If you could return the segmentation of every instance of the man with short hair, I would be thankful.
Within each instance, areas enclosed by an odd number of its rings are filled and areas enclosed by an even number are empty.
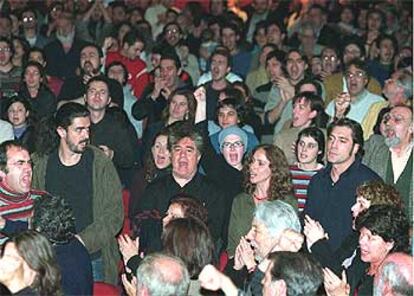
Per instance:
[[[324,79],[337,72],[340,70],[341,61],[338,56],[337,50],[333,47],[324,47],[321,52],[322,70],[320,75],[322,79]]]
[[[273,252],[268,258],[271,262],[267,268],[263,282],[263,296],[268,296],[279,295],[283,296],[292,295],[297,295],[316,296],[319,288],[323,282],[323,274],[321,266],[308,253],[298,253],[282,251],[283,252]]]
[[[140,264],[137,270],[137,287],[136,296],[143,296],[170,295],[181,296],[185,296],[187,295],[190,283],[190,278],[186,267],[182,260],[174,256],[158,253],[154,253],[146,256]]]
[[[363,158],[363,163],[369,167],[385,180],[386,183],[394,185],[400,193],[404,206],[404,210],[408,217],[412,217],[413,197],[413,181],[412,183],[413,174],[413,112],[411,107],[402,105],[391,108],[389,113],[384,116],[385,126],[385,136],[379,135],[373,135],[366,143],[366,152]]]
[[[64,198],[71,206],[74,214],[77,236],[87,248],[92,260],[94,280],[99,280],[114,284],[118,283],[118,276],[117,265],[120,258],[115,237],[121,228],[123,221],[122,188],[115,168],[112,162],[100,149],[89,145],[91,120],[89,109],[77,103],[67,103],[58,110],[55,116],[58,143],[52,143],[57,147],[52,147],[51,151],[43,154],[34,154],[35,169],[33,176],[33,184],[39,188],[45,189],[52,194]]]
[[[20,87],[21,79],[22,72],[20,67],[15,67],[12,62],[12,58],[14,54],[14,47],[11,41],[4,37],[0,37],[0,99],[5,97],[9,97],[13,95],[16,95]]]
[[[375,103],[370,107],[361,125],[363,129],[364,133],[364,139],[368,140],[370,136],[374,133],[374,127],[376,124],[380,113],[384,108],[388,108],[400,105],[409,105],[412,103],[413,91],[413,80],[412,73],[406,70],[401,70],[393,73],[390,78],[386,80],[382,91],[383,95],[387,100]]]
[[[34,200],[42,196],[44,192],[32,190],[32,162],[27,148],[15,141],[6,141],[0,145],[0,235],[0,246],[6,241],[8,236],[14,232],[27,229],[29,220],[32,214]]]
[[[79,65],[80,54],[80,50],[86,42],[77,38],[75,31],[75,20],[73,15],[68,12],[62,12],[56,22],[56,40],[52,41],[46,45],[44,49],[47,62],[46,67],[46,71],[48,75],[57,77],[64,80],[72,78],[76,76],[76,71]]]
[[[284,25],[276,19],[272,19],[267,22],[266,30],[266,34],[267,42],[276,46],[278,50],[284,50],[283,42],[286,35],[286,29]]]
[[[128,72],[128,82],[131,86],[135,97],[140,98],[149,82],[149,75],[147,71],[145,62],[140,58],[141,52],[144,50],[145,44],[144,38],[140,36],[137,32],[131,31],[126,34],[123,39],[120,48],[119,52],[108,52],[107,55],[105,65],[107,66],[115,61],[121,62],[127,68]]]
[[[79,63],[80,69],[80,73],[81,74],[66,80],[65,81],[62,86],[58,99],[59,101],[66,100],[73,100],[81,98],[85,93],[86,89],[86,85],[91,78],[100,75],[100,70],[104,59],[102,49],[94,43],[85,43],[80,49],[80,56]]]
[[[161,56],[160,67],[160,76],[155,78],[153,83],[147,85],[142,95],[132,108],[132,115],[138,120],[146,119],[148,125],[161,120],[162,112],[167,105],[167,100],[170,94],[175,90],[189,88],[190,86],[188,85],[179,78],[181,71],[181,63],[178,56],[175,52],[166,52]]]
[[[361,126],[356,122],[350,119],[344,118],[334,122],[328,127],[327,156],[328,165],[311,179],[308,189],[308,199],[305,207],[304,214],[319,222],[328,234],[330,247],[335,250],[340,246],[342,242],[352,231],[352,219],[351,208],[355,202],[356,188],[363,183],[372,180],[380,179],[376,173],[361,163],[361,156],[363,153],[363,135]]]
[[[342,70],[341,72],[335,73],[326,77],[323,82],[325,91],[325,100],[326,104],[335,99],[339,93],[348,91],[348,89],[345,74]],[[351,61],[356,59],[365,60],[365,49],[363,43],[359,39],[351,38],[344,41],[342,49],[342,55],[341,59],[343,68],[346,68]],[[371,77],[368,82],[366,86],[368,91],[377,95],[381,95],[381,86],[375,78]]]
[[[91,138],[91,143],[102,150],[109,159],[113,160],[114,164],[117,169],[134,167],[134,155],[133,146],[130,138],[131,136],[126,127],[113,114],[108,112],[108,107],[112,100],[109,88],[108,79],[104,76],[97,76],[91,79],[90,79],[86,86],[86,92],[84,97],[85,105],[89,111],[91,124],[90,128]]]
[[[181,122],[175,125],[169,137],[168,144],[171,152],[172,172],[163,176],[158,178],[147,186],[143,195],[141,203],[139,207],[139,212],[151,211],[156,210],[161,216],[166,212],[172,197],[178,193],[185,193],[190,195],[199,200],[208,210],[208,225],[217,247],[217,250],[221,250],[223,243],[228,239],[225,235],[228,225],[224,225],[228,220],[225,215],[229,215],[231,206],[232,196],[226,196],[219,188],[216,184],[210,182],[208,178],[198,172],[198,164],[201,158],[203,151],[203,138],[189,123]],[[149,245],[154,245],[159,248],[159,238],[155,238],[154,241],[148,241]]]
[[[46,45],[48,43],[48,39],[42,35],[38,31],[38,23],[36,11],[32,8],[26,7],[21,12],[20,17],[20,21],[22,24],[22,35],[25,40],[29,43],[30,47],[35,47],[43,49]]]
[[[385,258],[380,267],[378,272],[375,274],[373,296],[380,296],[385,295],[392,296],[398,296],[413,295],[413,257],[404,253],[392,253]]]
[[[233,65],[233,70],[236,74],[241,76],[242,78],[246,77],[249,71],[251,60],[251,54],[248,52],[240,48],[239,43],[241,36],[241,34],[236,24],[231,22],[226,22],[221,27],[221,44],[228,49],[232,58],[231,64]]]
[[[347,64],[345,75],[346,79],[347,91],[337,95],[334,101],[331,101],[326,108],[326,113],[333,118],[341,118],[346,117],[356,121],[361,124],[372,104],[384,101],[382,97],[372,93],[366,89],[368,82],[370,78],[367,73],[366,64],[360,60],[353,60]]]
[[[279,133],[274,135],[273,141],[274,145],[282,149],[290,165],[294,164],[297,160],[295,153],[293,153],[292,148],[300,131],[307,127],[316,126],[318,121],[324,114],[324,103],[320,96],[317,95],[310,92],[304,92],[296,95],[293,99],[293,105],[291,127],[282,129]]]
[[[274,125],[274,135],[282,129],[284,125],[291,117],[293,107],[292,103],[292,99],[295,95],[295,91],[294,87],[305,77],[305,71],[308,67],[305,56],[296,49],[292,49],[288,53],[284,62],[287,73],[287,77],[280,75],[276,76],[274,82],[275,86],[271,90],[268,97],[268,100],[265,106],[265,114],[267,122]]]
[[[265,273],[269,265],[268,255],[272,253],[281,251],[298,252],[302,245],[303,241],[303,237],[301,234],[301,227],[298,216],[295,209],[290,205],[280,200],[266,201],[258,204],[254,212],[250,230],[245,237],[242,237],[239,245],[236,250],[234,269],[239,270],[244,268],[251,272],[250,281],[246,289],[247,295],[262,295]],[[199,279],[202,287],[211,290],[215,290],[222,289],[226,295],[237,295],[237,289],[228,277],[217,271],[212,265],[207,265],[199,275]],[[254,252],[250,252],[252,248]],[[249,251],[242,251],[244,249]]]
[[[219,94],[224,90],[230,85],[226,78],[227,74],[231,71],[232,67],[230,54],[228,50],[224,48],[219,48],[214,51],[211,56],[210,61],[210,69],[212,76],[212,80],[204,85],[206,92],[206,104],[207,120],[215,120],[216,116],[216,110],[217,104],[219,100]]]

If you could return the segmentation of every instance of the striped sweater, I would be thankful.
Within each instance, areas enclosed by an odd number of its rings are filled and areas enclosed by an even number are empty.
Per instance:
[[[33,190],[29,192],[24,194],[20,194],[14,193],[10,190],[4,182],[0,182],[0,216],[8,221],[16,221],[23,222],[27,223],[29,219],[32,215],[33,203],[35,199],[39,197],[46,193],[40,191],[35,191]],[[7,240],[7,236],[0,231],[0,246]]]
[[[289,167],[289,168],[291,175],[292,182],[294,191],[294,195],[296,198],[298,202],[298,206],[299,212],[302,212],[305,206],[307,198],[307,190],[311,179],[320,169],[316,170],[308,171],[301,169],[296,165],[293,165]]]

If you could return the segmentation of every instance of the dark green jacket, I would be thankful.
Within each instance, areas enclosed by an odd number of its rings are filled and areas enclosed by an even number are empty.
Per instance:
[[[117,269],[120,258],[116,238],[116,236],[122,228],[124,215],[122,200],[122,189],[117,172],[111,160],[106,157],[104,153],[94,146],[89,146],[88,149],[92,149],[94,153],[93,174],[93,211],[94,221],[79,234],[90,254],[101,251],[104,267],[104,281],[116,285],[118,282],[118,273]],[[33,182],[33,187],[45,190],[46,186],[45,179],[48,159],[49,155],[40,156],[35,154],[31,157],[34,163]]]

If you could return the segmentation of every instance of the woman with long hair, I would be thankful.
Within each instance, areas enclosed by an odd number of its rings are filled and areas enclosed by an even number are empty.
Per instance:
[[[234,257],[236,247],[239,243],[241,238],[247,234],[250,228],[255,207],[263,201],[282,200],[288,202],[296,211],[297,207],[297,201],[293,194],[293,189],[288,164],[284,153],[276,146],[264,144],[256,147],[248,158],[243,169],[245,178],[244,183],[244,191],[234,198],[230,219],[227,250],[230,257]]]
[[[0,261],[0,282],[6,286],[13,295],[36,295],[49,296],[62,295],[60,285],[61,275],[58,267],[53,249],[47,238],[35,231],[27,231],[19,234],[8,240],[3,247],[2,254]]]
[[[33,61],[29,61],[25,66],[22,72],[22,82],[21,87],[19,92],[19,96],[29,101],[32,107],[33,112],[33,116],[35,119],[39,119],[52,116],[56,112],[57,104],[55,96],[49,88],[47,84],[46,72],[42,65]]]

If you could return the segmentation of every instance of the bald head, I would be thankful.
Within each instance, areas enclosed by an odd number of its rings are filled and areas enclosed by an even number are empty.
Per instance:
[[[388,255],[381,266],[375,278],[374,291],[374,295],[376,296],[383,295],[394,296],[413,295],[413,257],[403,253],[393,253]]]
[[[189,274],[186,267],[182,261],[178,258],[163,254],[155,253],[145,257],[137,271],[137,295],[161,296],[174,295],[180,296],[181,295],[187,295],[190,280],[189,278]]]

